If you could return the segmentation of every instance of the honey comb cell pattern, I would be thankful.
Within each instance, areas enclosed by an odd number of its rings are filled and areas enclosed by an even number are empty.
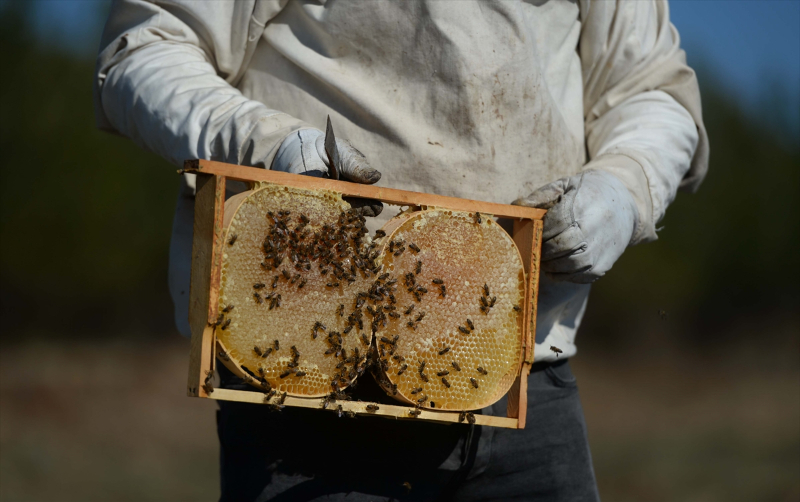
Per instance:
[[[522,355],[523,313],[519,306],[523,304],[525,292],[525,276],[519,251],[508,234],[487,215],[443,210],[428,210],[401,215],[385,225],[386,237],[381,239],[381,262],[385,273],[399,281],[394,296],[397,316],[388,317],[376,330],[381,385],[398,399],[422,408],[449,410],[478,409],[492,404],[508,391],[518,372]]]
[[[359,291],[366,289],[373,266],[367,255],[364,219],[354,214],[338,193],[318,190],[307,190],[267,184],[259,188],[233,197],[225,203],[225,227],[218,308],[220,313],[215,332],[220,349],[220,360],[235,373],[260,389],[273,390],[300,397],[320,397],[345,387],[364,371],[371,333],[368,325],[359,327],[352,317],[354,299]]]

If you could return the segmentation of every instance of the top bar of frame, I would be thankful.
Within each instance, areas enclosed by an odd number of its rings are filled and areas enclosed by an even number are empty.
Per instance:
[[[431,206],[460,211],[472,212],[476,211],[504,218],[519,219],[542,220],[546,210],[505,204],[477,201],[433,194],[423,193],[321,178],[309,177],[282,172],[205,160],[187,160],[184,165],[184,173],[203,173],[224,176],[228,179],[247,182],[269,182],[301,189],[319,189],[335,191],[350,197],[377,199],[386,203],[404,206]]]

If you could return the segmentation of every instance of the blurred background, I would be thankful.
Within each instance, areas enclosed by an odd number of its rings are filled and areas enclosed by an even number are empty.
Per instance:
[[[791,1],[672,1],[672,18],[702,85],[704,114],[712,145],[710,173],[697,195],[681,194],[666,215],[658,242],[629,249],[610,274],[596,284],[579,337],[579,354],[572,362],[582,393],[601,496],[614,501],[800,501],[800,280],[797,264],[800,225],[800,3]],[[0,84],[0,150],[2,157],[0,212],[0,296],[3,324],[0,334],[0,501],[217,500],[219,487],[214,403],[184,397],[188,344],[173,328],[166,270],[171,221],[179,178],[172,166],[121,138],[95,131],[91,95],[94,60],[108,1],[0,2],[0,49],[5,67]]]

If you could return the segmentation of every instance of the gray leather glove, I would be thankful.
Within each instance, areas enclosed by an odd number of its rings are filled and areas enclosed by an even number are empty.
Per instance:
[[[325,151],[324,144],[325,133],[317,129],[302,129],[291,134],[283,141],[272,164],[272,170],[280,171],[303,175],[327,178],[329,162]],[[365,156],[346,140],[337,139],[336,143],[341,163],[339,176],[344,180],[364,184],[373,184],[380,180],[382,173],[371,167]],[[368,199],[358,199],[346,198],[346,200],[364,216],[376,216],[381,213],[383,206],[379,201]]]
[[[544,219],[544,226],[541,268],[554,279],[580,283],[591,283],[606,273],[625,250],[632,238],[639,216],[633,197],[620,180],[612,174],[598,170],[588,170],[574,176],[560,179],[542,187],[526,197],[517,200],[512,204],[548,209]]]

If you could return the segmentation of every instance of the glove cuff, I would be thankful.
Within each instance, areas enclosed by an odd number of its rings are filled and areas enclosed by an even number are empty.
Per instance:
[[[594,170],[601,171],[611,174],[624,185],[631,197],[636,210],[635,224],[630,245],[657,240],[653,215],[653,205],[647,177],[641,164],[628,155],[618,154],[605,154],[595,158],[584,166],[583,171]]]

